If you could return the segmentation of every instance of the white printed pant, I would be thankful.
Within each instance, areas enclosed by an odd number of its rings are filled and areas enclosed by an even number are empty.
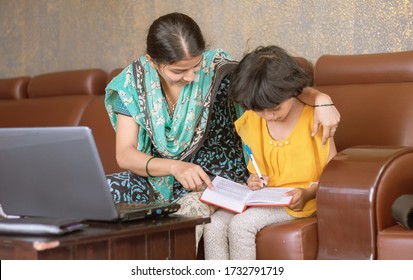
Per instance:
[[[287,214],[284,207],[249,207],[246,211],[240,214],[236,214],[223,209],[220,209],[211,216],[211,223],[204,225],[204,234],[205,258],[213,260],[226,259],[251,260],[256,259],[256,244],[255,240],[257,232],[269,224],[278,223],[295,219],[295,218]]]

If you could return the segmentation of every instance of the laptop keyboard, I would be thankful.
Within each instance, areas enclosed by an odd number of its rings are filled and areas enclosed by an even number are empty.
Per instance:
[[[122,220],[134,220],[144,218],[153,217],[175,213],[180,207],[180,205],[176,203],[170,203],[167,202],[163,203],[140,204],[136,203],[120,203],[114,204]]]
[[[137,210],[140,210],[163,209],[164,212],[171,212],[171,213],[176,211],[179,210],[174,208],[177,208],[177,204],[173,204],[166,202],[164,203],[153,203],[149,204],[129,203],[119,203],[115,204],[116,208],[120,213],[124,213],[133,212]]]
[[[154,208],[155,207],[159,207],[159,204],[148,204],[130,203],[117,203],[116,206],[116,208],[120,213],[124,213],[133,212],[137,210],[150,209]]]

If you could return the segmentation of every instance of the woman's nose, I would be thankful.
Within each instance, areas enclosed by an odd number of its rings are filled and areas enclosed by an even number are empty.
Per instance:
[[[184,80],[188,82],[192,82],[194,80],[195,76],[195,72],[191,70],[190,70],[186,72],[183,78]]]

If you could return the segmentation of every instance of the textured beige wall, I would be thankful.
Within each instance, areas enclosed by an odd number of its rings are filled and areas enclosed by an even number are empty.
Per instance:
[[[219,47],[228,50],[234,59],[239,59],[243,53],[259,45],[276,44],[285,48],[295,55],[300,55],[314,61],[322,54],[344,54],[400,51],[413,49],[413,0],[384,0],[380,1],[366,0],[263,0],[259,1],[241,0],[97,0],[0,0],[0,78],[24,75],[35,75],[48,72],[72,69],[101,68],[107,71],[124,66],[145,52],[146,29],[154,19],[166,13],[177,11],[190,15],[198,22],[210,47],[214,48]]]

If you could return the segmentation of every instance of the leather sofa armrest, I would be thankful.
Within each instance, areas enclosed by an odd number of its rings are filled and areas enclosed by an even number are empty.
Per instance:
[[[318,259],[377,259],[377,234],[381,227],[395,222],[391,217],[391,202],[400,195],[413,188],[413,173],[411,169],[413,165],[413,147],[395,147],[359,146],[343,150],[332,159],[326,167],[321,177],[317,197],[318,228],[319,238]]]
[[[318,245],[317,238],[317,218],[311,216],[310,218],[298,219],[291,221],[281,223],[277,223],[269,225],[260,230],[256,236],[257,260],[312,260],[316,259]]]

